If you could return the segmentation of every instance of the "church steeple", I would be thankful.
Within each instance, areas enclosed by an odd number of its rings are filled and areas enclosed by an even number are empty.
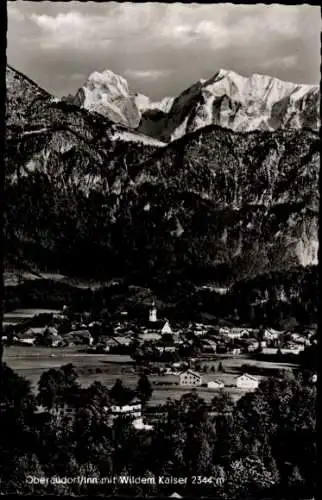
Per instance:
[[[152,303],[152,305],[149,311],[149,321],[152,322],[157,322],[157,311],[154,300]]]

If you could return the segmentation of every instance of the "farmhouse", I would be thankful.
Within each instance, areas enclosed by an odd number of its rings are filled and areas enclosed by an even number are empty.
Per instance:
[[[302,335],[297,333],[292,333],[291,335],[291,339],[294,343],[298,344],[309,345],[309,340]]]
[[[146,332],[139,334],[139,336],[138,337],[140,341],[145,342],[150,342],[157,341],[161,339],[161,334],[160,334],[156,332]]]
[[[249,334],[249,332],[243,328],[231,328],[226,335],[228,338],[233,339],[239,339],[245,335],[245,334]]]
[[[174,353],[177,349],[178,348],[174,345],[167,345],[163,344],[159,343],[161,344],[155,346],[156,349],[161,353],[166,352],[170,352]]]
[[[274,340],[278,339],[281,333],[282,332],[280,332],[276,330],[271,329],[267,329],[264,331],[263,338],[266,340]]]
[[[202,376],[198,373],[194,371],[190,370],[188,370],[180,374],[180,385],[183,386],[201,386],[202,384]]]
[[[246,373],[244,373],[244,374],[237,377],[236,380],[236,386],[237,388],[246,389],[255,389],[258,387],[259,383],[258,379]]]
[[[26,330],[24,335],[31,336],[31,335],[35,336],[42,335],[46,332],[47,328],[48,327],[31,327]]]
[[[289,345],[282,348],[281,349],[281,353],[284,354],[293,354],[297,355],[305,349],[304,345],[296,344],[289,344]]]
[[[213,389],[220,389],[224,388],[224,383],[220,380],[215,380],[213,381],[209,381],[207,385],[208,388]]]
[[[118,344],[116,340],[112,337],[107,337],[109,338],[104,337],[100,337],[98,342],[97,345],[99,347],[103,348],[103,350],[107,352],[111,350],[110,349],[115,347],[119,345]]]
[[[214,341],[210,339],[203,339],[201,342],[203,352],[204,351],[213,352],[215,353],[217,350],[217,343]]]
[[[125,405],[112,405],[110,409],[112,416],[125,416],[130,417],[134,419],[141,418],[142,412],[142,406],[141,402],[137,399],[135,397],[129,404]]]
[[[152,430],[153,428],[153,426],[148,424],[144,424],[143,419],[142,417],[138,417],[140,418],[135,418],[132,423],[132,425],[136,428],[134,429],[141,430]]]
[[[242,328],[233,327],[231,328],[225,327],[221,327],[219,330],[219,334],[227,338],[232,339],[239,339],[243,337],[244,336],[249,335],[249,330]]]
[[[36,334],[30,329],[23,333],[15,335],[13,339],[16,342],[20,344],[33,345],[36,339]]]

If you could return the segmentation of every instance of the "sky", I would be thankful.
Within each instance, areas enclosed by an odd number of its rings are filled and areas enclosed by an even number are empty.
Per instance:
[[[74,94],[94,70],[101,71],[108,69],[126,78],[132,91],[142,93],[154,99],[176,95],[201,78],[209,78],[222,68],[232,70],[246,76],[256,73],[266,74],[285,80],[297,83],[318,84],[320,80],[320,42],[321,20],[319,7],[306,5],[266,5],[153,3],[79,2],[32,2],[20,0],[8,4],[7,62],[57,97]]]

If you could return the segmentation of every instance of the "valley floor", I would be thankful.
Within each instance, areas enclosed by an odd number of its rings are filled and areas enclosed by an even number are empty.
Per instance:
[[[121,378],[125,385],[135,389],[139,376],[139,370],[130,356],[115,354],[95,354],[83,352],[77,347],[52,348],[29,346],[11,346],[4,349],[4,360],[10,367],[30,381],[34,390],[36,390],[39,378],[43,372],[51,368],[57,368],[64,364],[71,363],[75,366],[79,374],[79,381],[82,386],[86,387],[96,380],[111,388],[117,378]],[[242,372],[241,367],[246,364],[269,370],[278,368],[291,369],[297,366],[292,364],[261,361],[251,359],[245,355],[231,357],[224,355],[212,355],[201,358],[201,363],[208,365],[208,373],[203,373],[203,382],[219,379],[225,384],[224,390],[230,393],[234,400],[238,400],[247,390],[236,388],[234,379]],[[152,375],[148,376],[153,386],[153,392],[150,404],[155,405],[163,404],[168,398],[177,399],[192,388],[179,386],[179,377],[175,375]],[[216,395],[216,389],[210,389],[206,387],[197,387],[198,394],[208,402]],[[224,372],[209,373],[211,365],[218,365],[219,361],[223,364]],[[259,375],[258,379],[264,378]]]

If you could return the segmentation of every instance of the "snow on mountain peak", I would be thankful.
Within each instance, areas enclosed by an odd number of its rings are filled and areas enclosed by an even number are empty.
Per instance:
[[[106,88],[113,93],[118,93],[125,96],[129,95],[129,89],[127,80],[121,76],[116,74],[111,71],[106,69],[102,72],[94,71],[89,77],[87,82],[87,86],[93,89],[96,87],[100,87],[102,89]]]
[[[166,97],[157,102],[140,93],[134,93],[129,87],[127,80],[107,69],[101,72],[94,71],[75,97],[76,104],[107,117],[114,122],[139,131],[165,142],[176,139],[187,133],[212,124],[238,131],[264,130],[274,130],[278,128],[310,128],[314,130],[319,129],[319,102],[320,96],[318,86],[297,84],[255,72],[250,76],[243,76],[232,70],[221,68],[208,79],[201,79],[176,97]]]
[[[174,100],[174,97],[165,97],[159,102],[154,102],[148,97],[139,93],[133,93],[129,87],[127,80],[121,76],[114,73],[107,69],[101,72],[97,71],[91,73],[84,85],[79,90],[75,97],[76,103],[88,110],[96,112],[105,116],[116,123],[132,128],[137,128],[141,119],[142,113],[149,110],[158,110],[168,113]]]
[[[135,101],[138,108],[142,113],[146,111],[154,109],[162,111],[165,113],[169,112],[173,103],[174,99],[173,97],[165,97],[160,101],[151,101],[150,98],[142,94],[136,94]]]
[[[211,78],[198,80],[199,86],[194,85],[185,91],[176,98],[174,109],[169,112],[168,129],[163,129],[161,139],[170,141],[195,130],[213,124],[237,131],[268,130],[274,130],[278,128],[310,128],[317,131],[320,123],[319,114],[320,95],[318,86],[298,84],[281,80],[267,75],[256,73],[248,77],[240,75],[234,71],[220,68]]]

